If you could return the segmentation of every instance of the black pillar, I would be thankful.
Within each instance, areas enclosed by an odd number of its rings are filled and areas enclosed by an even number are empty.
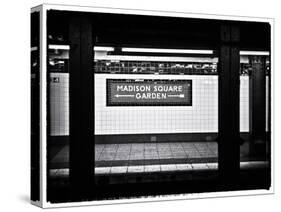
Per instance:
[[[266,89],[265,60],[265,56],[252,56],[250,59],[250,63],[252,66],[252,72],[250,73],[249,92],[249,114],[250,122],[249,120],[250,142],[250,153],[252,157],[256,157],[261,158],[265,160],[266,156],[266,144],[265,140],[266,136]]]
[[[239,98],[239,72],[240,60],[238,43],[239,41],[239,28],[231,25],[223,25],[221,28],[221,40],[219,60],[219,141],[218,147],[219,157],[219,174],[221,182],[226,186],[235,186],[239,176],[240,162],[239,157],[240,153],[239,138]]]
[[[31,193],[30,197],[32,201],[40,201],[40,52],[40,12],[35,12],[31,14],[31,47],[37,47],[37,50],[31,52],[31,111],[31,153]],[[33,63],[36,61],[37,65],[33,67]]]
[[[85,199],[89,198],[91,192],[94,176],[94,128],[93,130],[94,124],[93,85],[93,77],[94,77],[92,69],[93,58],[92,25],[90,20],[84,16],[78,16],[71,18],[69,28],[70,51],[69,58],[69,72],[70,112],[70,147],[69,151],[70,173],[70,183],[72,196],[76,199]]]

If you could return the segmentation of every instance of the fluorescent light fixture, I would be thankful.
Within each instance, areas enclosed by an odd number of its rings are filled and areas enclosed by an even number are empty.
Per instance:
[[[269,52],[267,51],[240,51],[240,55],[249,55],[264,56],[269,56]]]
[[[68,45],[49,45],[49,49],[65,50],[69,50],[70,48],[70,46]],[[95,51],[114,51],[114,48],[112,47],[96,46],[94,48]]]
[[[171,53],[188,54],[213,54],[213,50],[203,50],[185,49],[167,49],[149,48],[126,48],[126,47],[121,49],[123,53],[124,52],[137,52],[154,53]]]
[[[185,56],[187,57],[165,56],[145,56],[127,55],[95,55],[95,60],[102,60],[121,61],[148,61],[165,62],[169,61],[170,62],[192,62],[205,63],[203,62],[210,63],[216,63],[218,62],[218,58],[216,57],[200,57],[196,56],[190,57]]]
[[[48,45],[49,49],[53,49],[64,50],[69,50],[70,49],[69,45],[49,45],[49,47]]]
[[[213,50],[204,50],[184,49],[168,49],[148,48],[130,48],[125,47],[121,49],[123,53],[124,52],[135,52],[154,53],[170,53],[189,54],[213,54]],[[267,51],[240,51],[240,55],[250,55],[265,56],[269,56],[270,53]],[[68,50],[70,49],[69,45],[49,45],[49,49]],[[110,51],[114,51],[114,47],[96,46],[94,48],[95,51],[105,51],[109,52]],[[37,50],[36,47],[34,48],[35,47],[31,48],[31,51]]]
[[[110,51],[114,51],[114,48],[112,47],[96,46],[94,48],[95,51],[105,51],[109,52]]]
[[[38,49],[38,47],[36,45],[35,47],[31,47],[31,51],[37,51]]]

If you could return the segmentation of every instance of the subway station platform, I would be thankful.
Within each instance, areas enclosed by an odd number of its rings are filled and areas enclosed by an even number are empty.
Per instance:
[[[218,171],[218,146],[216,142],[171,142],[169,143],[138,143],[116,144],[95,144],[95,175],[106,175],[145,173],[173,172],[196,171]],[[69,157],[69,148],[67,144],[61,148],[53,152],[51,156],[49,175],[54,178],[59,177],[67,177],[69,174],[69,167],[68,163]],[[260,160],[257,158],[249,158],[246,152],[246,146],[241,146],[240,165],[241,169],[262,168],[266,168],[269,162]]]

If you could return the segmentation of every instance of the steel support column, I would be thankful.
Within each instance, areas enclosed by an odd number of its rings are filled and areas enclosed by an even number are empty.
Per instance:
[[[239,158],[240,152],[239,143],[240,140],[239,133],[239,72],[240,60],[238,42],[239,44],[239,28],[232,25],[221,25],[221,40],[219,60],[219,137],[218,141],[219,163],[219,174],[222,184],[226,186],[235,186],[239,177],[240,162]]]

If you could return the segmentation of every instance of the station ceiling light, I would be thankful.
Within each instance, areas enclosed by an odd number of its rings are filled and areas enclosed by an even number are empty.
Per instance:
[[[38,47],[36,46],[32,47],[31,46],[31,51],[37,51],[38,49]]]
[[[121,48],[122,53],[123,52],[134,52],[153,53],[166,53],[185,54],[212,54],[215,52],[212,50],[207,50],[187,49],[170,49],[150,48],[136,48],[125,47]],[[240,51],[240,55],[249,55],[264,56],[268,56],[270,55],[269,51]],[[68,50],[70,49],[69,45],[59,45],[51,44],[50,46],[49,44],[49,49],[64,50]],[[95,46],[94,49],[96,51],[104,51],[108,52],[116,50],[113,48],[115,47],[101,46]]]
[[[150,48],[133,48],[125,47],[120,50],[123,52],[137,52],[154,53],[167,53],[184,54],[213,54],[213,50],[204,50],[186,49],[168,49]]]
[[[109,52],[110,51],[114,51],[114,47],[110,47],[100,46],[95,46],[94,49],[96,51],[105,51]]]
[[[262,56],[269,56],[269,52],[267,51],[240,51],[240,55],[247,55]]]
[[[49,49],[62,50],[69,50],[70,48],[70,46],[68,45],[49,45]],[[95,46],[93,49],[96,51],[105,51],[109,52],[110,51],[114,51],[114,47],[99,46]]]
[[[48,45],[49,49],[62,50],[69,50],[70,49],[69,45],[49,45],[49,47]]]

